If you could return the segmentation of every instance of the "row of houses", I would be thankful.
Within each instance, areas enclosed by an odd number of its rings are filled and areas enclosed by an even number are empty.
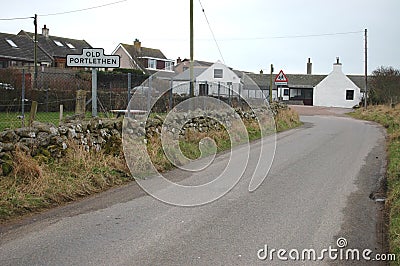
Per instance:
[[[326,75],[312,75],[312,62],[308,59],[305,74],[286,74],[288,81],[286,86],[273,85],[272,92],[273,99],[299,104],[334,107],[343,107],[350,108],[359,104],[362,98],[362,93],[365,89],[364,75],[345,75],[342,70],[342,66],[338,57],[333,65],[332,72]],[[270,75],[261,73],[248,73],[231,69],[220,62],[193,61],[194,69],[195,95],[228,95],[231,89],[245,98],[267,98],[269,94]],[[179,59],[175,60],[169,59],[158,49],[143,47],[137,38],[132,44],[119,43],[111,54],[120,56],[120,68],[136,69],[148,74],[159,73],[173,80],[174,93],[183,94],[189,93],[185,85],[190,81],[189,64],[189,59]],[[36,56],[37,64],[44,67],[66,68],[66,55],[71,54],[81,54],[84,48],[94,48],[87,41],[49,35],[49,29],[44,25],[41,34],[37,34],[37,43]],[[34,67],[34,33],[21,30],[18,34],[0,33],[0,68],[17,67]],[[247,77],[254,81],[254,86],[243,86]]]

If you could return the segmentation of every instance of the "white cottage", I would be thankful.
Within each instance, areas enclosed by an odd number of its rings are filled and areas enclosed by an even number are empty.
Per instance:
[[[319,83],[314,87],[313,99],[313,103],[315,106],[336,107],[351,108],[359,104],[361,100],[361,95],[360,88],[348,77],[342,72],[342,65],[339,61],[339,58],[337,58],[337,62],[333,66],[333,71]]]

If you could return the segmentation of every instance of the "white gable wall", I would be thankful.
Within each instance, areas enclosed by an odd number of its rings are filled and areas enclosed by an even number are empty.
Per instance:
[[[313,105],[315,106],[338,107],[351,108],[360,103],[361,97],[360,88],[355,85],[342,71],[342,65],[337,63],[333,67],[333,71],[314,88],[313,99]],[[346,100],[346,90],[354,90],[354,96],[353,100]]]
[[[226,87],[227,83],[230,82],[232,83],[232,88],[235,92],[239,92],[239,87],[240,79],[232,70],[225,65],[219,61],[215,63],[202,73],[196,78],[196,83],[207,81],[207,82],[216,84],[220,83],[226,86],[220,86],[220,94],[228,94],[228,90]],[[214,69],[222,69],[223,73],[222,78],[215,78],[214,75]],[[211,88],[209,88],[209,94],[212,95],[216,95],[218,92],[218,86],[211,86]]]

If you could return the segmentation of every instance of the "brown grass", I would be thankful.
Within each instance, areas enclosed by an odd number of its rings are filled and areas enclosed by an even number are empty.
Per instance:
[[[65,157],[58,161],[46,162],[35,159],[21,151],[17,150],[14,155],[13,170],[11,174],[2,178],[0,184],[0,221],[29,212],[39,210],[51,206],[74,200],[80,197],[92,194],[122,183],[128,180],[128,171],[123,158],[107,155],[101,152],[85,152],[82,147],[70,143],[70,147]]]

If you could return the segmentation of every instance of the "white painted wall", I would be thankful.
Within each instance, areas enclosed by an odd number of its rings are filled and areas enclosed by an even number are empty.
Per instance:
[[[218,83],[220,83],[220,89],[219,93],[223,96],[227,96],[229,92],[228,83],[232,83],[232,90],[238,93],[240,84],[240,78],[229,68],[219,61],[218,61],[195,78],[196,85],[194,91],[195,95],[199,95],[199,84],[206,82],[209,84],[209,95],[218,95]],[[189,81],[173,81],[173,93],[184,94],[188,94],[189,88]],[[223,69],[223,74],[222,78],[214,78],[214,69]]]
[[[361,97],[360,88],[355,85],[342,71],[342,66],[339,62],[333,65],[333,71],[314,88],[313,99],[313,105],[315,106],[338,107],[351,108],[360,103]],[[354,90],[354,100],[346,100],[346,90]]]

